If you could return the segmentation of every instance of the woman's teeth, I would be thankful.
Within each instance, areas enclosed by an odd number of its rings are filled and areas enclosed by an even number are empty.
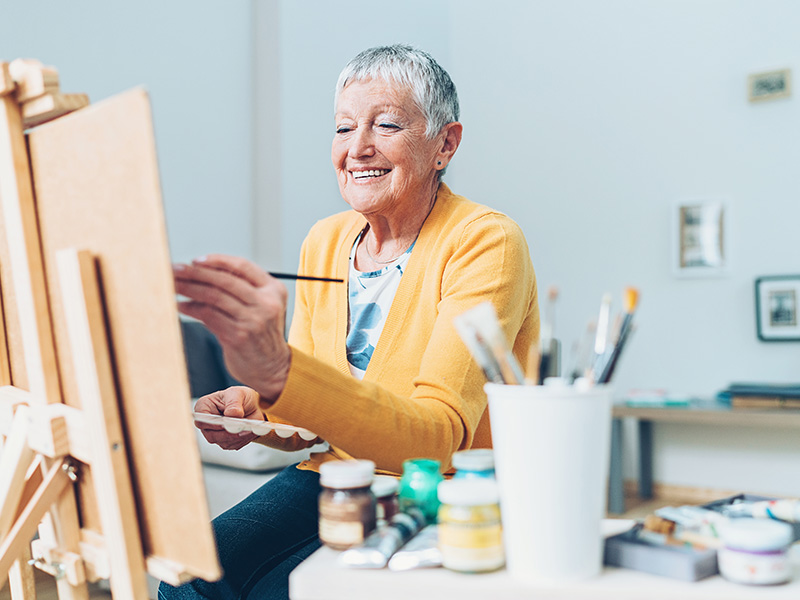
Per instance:
[[[376,170],[352,171],[354,179],[359,179],[373,177],[378,177],[386,174],[391,170],[387,169],[380,169]]]

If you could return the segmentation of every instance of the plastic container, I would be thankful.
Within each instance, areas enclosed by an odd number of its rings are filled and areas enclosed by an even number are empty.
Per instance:
[[[604,384],[591,387],[569,386],[558,380],[551,383],[543,386],[486,384],[495,461],[502,506],[504,538],[508,573],[514,578],[533,585],[578,581],[596,576],[601,572],[603,556],[602,522],[605,514],[609,470],[612,390]]]
[[[501,515],[499,505],[499,492],[496,482],[487,478],[463,478],[440,482],[438,489],[438,496],[441,503],[438,513],[438,527],[439,547],[444,567],[458,572],[476,573],[496,570],[505,563],[502,535]]]
[[[376,475],[371,486],[372,491],[376,498],[377,505],[377,525],[386,525],[399,510],[397,493],[399,488],[399,480],[394,477],[382,475]]]
[[[430,459],[414,459],[403,462],[403,474],[400,481],[399,496],[399,509],[404,512],[416,508],[422,512],[428,524],[436,523],[439,501],[437,495],[437,486],[443,479],[440,469],[441,465],[438,460]]]
[[[319,497],[319,537],[324,544],[336,550],[343,550],[364,542],[365,538],[376,528],[376,499],[371,490],[375,464],[370,460],[350,460],[348,461],[334,461],[323,463],[320,468],[320,482],[323,489]]]
[[[454,453],[452,459],[453,466],[456,470],[454,478],[467,478],[474,477],[495,479],[494,455],[492,449],[471,449]]]
[[[786,523],[771,520],[743,518],[732,519],[722,532],[724,547],[718,551],[718,559],[719,571],[726,579],[738,583],[757,585],[769,585],[785,583],[791,579],[792,569],[788,554],[788,550],[793,538],[793,528]]]

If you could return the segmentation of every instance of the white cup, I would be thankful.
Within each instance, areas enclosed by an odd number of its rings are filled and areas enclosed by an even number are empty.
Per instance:
[[[488,398],[497,478],[500,490],[503,531],[508,572],[516,579],[531,583],[556,583],[586,579],[599,574],[602,568],[603,544],[601,525],[605,515],[610,448],[611,408],[611,390],[608,386],[580,387],[547,381],[556,385],[534,386],[486,384],[485,388]]]

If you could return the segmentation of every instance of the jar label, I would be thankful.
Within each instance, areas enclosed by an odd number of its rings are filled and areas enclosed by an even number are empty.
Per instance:
[[[331,520],[321,516],[319,523],[319,537],[325,543],[337,545],[354,545],[363,542],[364,538],[364,527],[361,522],[353,521],[345,521]]]
[[[504,563],[505,559],[502,541],[502,529],[499,523],[492,524],[446,523],[440,523],[438,527],[439,541],[439,546],[442,556],[443,566],[452,570],[466,572],[477,572],[493,570],[501,567]]]
[[[502,547],[502,528],[500,522],[476,524],[472,523],[453,523],[439,522],[439,543],[443,546],[474,549]]]

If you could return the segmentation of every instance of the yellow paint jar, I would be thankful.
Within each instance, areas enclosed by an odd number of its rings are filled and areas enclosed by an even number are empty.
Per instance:
[[[481,478],[455,479],[441,482],[438,487],[438,497],[441,504],[438,514],[438,534],[443,566],[454,571],[474,573],[495,570],[503,566],[505,559],[502,537],[502,529],[499,503],[499,491],[495,480]]]

